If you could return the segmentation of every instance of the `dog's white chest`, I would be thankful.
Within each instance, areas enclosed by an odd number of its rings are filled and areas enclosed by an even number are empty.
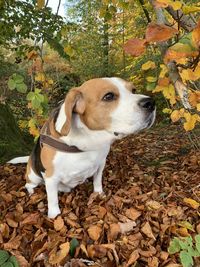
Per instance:
[[[59,166],[59,167],[55,172],[55,176],[60,178],[59,179],[59,183],[60,182],[67,185],[68,187],[73,188],[77,185],[84,182],[86,179],[94,175],[105,160],[106,157],[109,151],[109,149],[104,149],[102,150],[94,151],[78,153],[68,153],[58,152],[54,160],[55,166]]]

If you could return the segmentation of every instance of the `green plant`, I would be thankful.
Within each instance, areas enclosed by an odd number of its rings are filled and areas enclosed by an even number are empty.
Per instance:
[[[3,267],[19,267],[19,265],[15,257],[11,255],[6,251],[4,250],[0,250],[0,266]]]
[[[194,241],[191,236],[182,238],[179,238],[175,237],[170,243],[168,250],[169,253],[172,254],[179,253],[180,260],[183,267],[189,267],[193,266],[194,263],[193,258],[196,257],[200,257],[200,234],[199,234],[195,236]]]

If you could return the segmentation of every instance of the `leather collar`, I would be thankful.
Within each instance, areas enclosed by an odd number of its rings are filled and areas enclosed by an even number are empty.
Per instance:
[[[63,152],[72,153],[76,153],[85,152],[81,150],[78,147],[74,146],[70,146],[63,142],[48,135],[42,134],[40,136],[40,142],[41,148],[43,144],[45,144],[55,149]]]

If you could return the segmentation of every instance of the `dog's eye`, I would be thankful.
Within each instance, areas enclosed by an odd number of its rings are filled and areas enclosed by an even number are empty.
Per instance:
[[[132,90],[131,90],[134,95],[136,92],[136,88],[132,88]]]
[[[115,100],[116,98],[115,94],[111,92],[110,92],[106,94],[105,94],[103,98],[101,99],[104,101],[109,101],[107,102]]]

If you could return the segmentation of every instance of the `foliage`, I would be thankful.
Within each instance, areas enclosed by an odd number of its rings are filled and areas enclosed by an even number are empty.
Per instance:
[[[3,250],[0,250],[0,266],[3,267],[19,267],[19,265],[15,257],[10,255],[7,251]]]
[[[200,122],[199,110],[200,108],[200,100],[198,88],[200,81],[200,63],[199,59],[200,51],[200,34],[200,21],[195,25],[191,27],[190,32],[186,31],[186,28],[180,17],[172,19],[172,18],[166,15],[162,9],[170,7],[173,11],[182,10],[183,14],[188,14],[199,11],[198,6],[185,6],[182,2],[176,1],[168,1],[156,0],[152,5],[158,17],[159,21],[149,23],[145,31],[145,38],[133,38],[128,40],[124,46],[125,52],[135,57],[143,57],[144,53],[152,52],[152,47],[158,53],[160,58],[159,62],[148,60],[142,64],[141,68],[146,81],[146,89],[153,93],[157,93],[161,92],[170,104],[171,108],[164,109],[163,111],[170,114],[173,122],[177,121],[181,118],[185,130],[190,131],[194,129],[195,125]],[[169,20],[168,25],[164,25],[168,19]]]
[[[194,262],[193,261],[193,257],[200,257],[200,236],[199,234],[195,236],[195,244],[193,244],[193,240],[191,236],[182,238],[179,238],[175,237],[170,243],[168,250],[169,253],[172,254],[179,253],[180,260],[183,266],[184,267],[189,267],[193,266]]]

